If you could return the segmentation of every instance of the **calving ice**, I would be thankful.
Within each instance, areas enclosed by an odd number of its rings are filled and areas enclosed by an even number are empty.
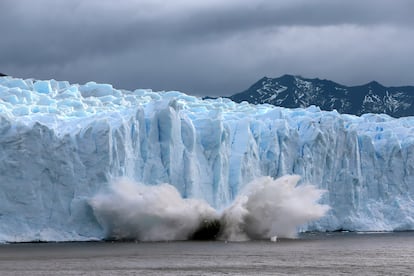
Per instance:
[[[296,231],[341,229],[367,231],[414,230],[414,117],[395,119],[385,115],[366,114],[360,117],[318,110],[315,106],[305,109],[288,109],[266,105],[237,104],[227,99],[203,100],[177,92],[155,92],[148,90],[127,91],[114,89],[111,85],[91,83],[80,85],[57,81],[39,81],[0,77],[0,241],[28,241],[35,240],[56,241],[101,239],[109,237],[148,240],[184,239],[192,236],[205,221],[218,222],[218,235],[226,239],[239,240],[280,236],[291,237]]]
[[[105,237],[112,239],[132,239],[144,241],[178,240],[197,239],[217,239],[235,241],[243,241],[251,239],[266,239],[277,236],[288,238],[293,238],[296,234],[296,227],[310,220],[322,217],[330,207],[316,203],[323,192],[310,185],[295,186],[300,178],[296,176],[285,176],[276,180],[266,177],[259,178],[247,184],[230,206],[221,211],[213,209],[205,200],[190,198],[184,199],[173,186],[167,184],[153,185],[145,185],[126,179],[120,179],[110,184],[110,190],[95,196],[90,200],[90,204],[99,223],[105,229]]]

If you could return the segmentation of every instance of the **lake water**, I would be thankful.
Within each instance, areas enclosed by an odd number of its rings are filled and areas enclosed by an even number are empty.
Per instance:
[[[414,232],[403,232],[399,233],[374,233],[368,234],[344,233],[302,234],[297,240],[259,241],[232,243],[216,241],[197,242],[193,241],[152,243],[114,242],[35,243],[0,245],[0,275],[167,275],[283,275],[287,274],[318,275],[414,275]]]

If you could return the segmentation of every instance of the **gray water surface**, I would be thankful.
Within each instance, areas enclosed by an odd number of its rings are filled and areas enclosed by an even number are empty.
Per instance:
[[[361,234],[353,233],[303,234],[297,240],[259,241],[228,243],[219,241],[203,242],[188,241],[184,242],[163,242],[151,243],[117,242],[34,243],[0,245],[0,275],[193,275],[324,275],[414,275],[414,232]]]

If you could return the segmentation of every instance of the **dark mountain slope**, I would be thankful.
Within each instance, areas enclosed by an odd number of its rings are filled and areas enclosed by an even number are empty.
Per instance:
[[[414,86],[392,87],[386,87],[374,81],[364,85],[348,87],[329,80],[313,79],[308,79],[297,76],[287,75],[277,78],[270,78],[264,77],[254,84],[247,90],[229,97],[234,101],[238,102],[245,101],[255,104],[260,104],[264,103],[291,108],[306,107],[313,105],[319,106],[323,110],[331,110],[335,109],[341,113],[360,115],[366,113],[385,113],[393,117],[414,116]]]

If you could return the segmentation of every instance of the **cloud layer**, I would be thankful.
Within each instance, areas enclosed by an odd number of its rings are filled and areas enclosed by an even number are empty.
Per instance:
[[[228,95],[245,89],[262,76],[277,76],[287,73],[313,77],[327,78],[346,84],[360,84],[375,79],[387,85],[414,84],[412,70],[414,63],[412,52],[414,45],[414,2],[408,0],[388,1],[384,0],[350,1],[329,0],[235,1],[163,1],[137,0],[112,1],[108,0],[71,1],[57,0],[1,0],[0,5],[0,22],[3,32],[0,42],[0,71],[19,77],[51,78],[68,80],[81,83],[91,80],[111,83],[120,88],[151,88],[155,90],[178,90],[199,95]]]

